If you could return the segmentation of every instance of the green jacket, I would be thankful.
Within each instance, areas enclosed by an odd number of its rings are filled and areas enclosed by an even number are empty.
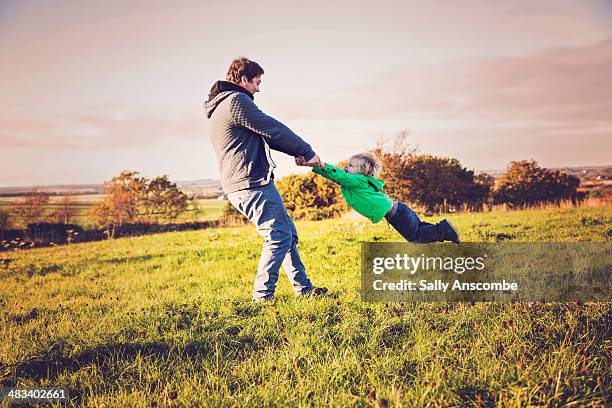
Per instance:
[[[351,174],[332,165],[325,163],[325,171],[320,167],[314,167],[312,171],[340,185],[342,194],[344,198],[351,207],[360,214],[370,219],[373,223],[377,223],[384,217],[391,207],[393,202],[382,190],[384,183],[383,181],[370,176],[366,176],[362,174]]]

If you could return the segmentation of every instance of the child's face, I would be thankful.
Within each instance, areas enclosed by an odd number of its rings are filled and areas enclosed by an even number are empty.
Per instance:
[[[360,168],[357,162],[357,160],[353,159],[349,159],[349,160],[345,166],[344,169],[347,173],[354,174],[359,174],[360,172]]]

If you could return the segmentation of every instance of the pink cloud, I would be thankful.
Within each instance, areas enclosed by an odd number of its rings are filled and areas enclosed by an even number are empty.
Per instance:
[[[470,73],[460,90],[469,100],[460,111],[467,113],[486,113],[523,119],[546,120],[568,122],[578,122],[598,120],[612,120],[612,49],[612,39],[590,47],[580,47],[549,49],[525,58],[485,59],[465,62],[465,70]]]
[[[176,139],[180,140],[193,139],[200,136],[202,131],[202,120],[195,111],[184,114],[162,110],[156,111],[138,111],[125,109],[118,110],[106,109],[94,114],[90,111],[67,116],[50,119],[35,119],[16,116],[0,118],[0,142],[7,147],[70,148],[78,149],[101,148],[134,148],[145,144],[149,145],[165,139]]]
[[[284,109],[292,118],[330,119],[341,118],[381,118],[391,115],[412,113],[429,117],[456,117],[498,120],[533,120],[576,123],[602,121],[612,123],[612,39],[587,47],[552,48],[524,57],[489,58],[467,59],[425,66],[411,65],[397,68],[371,78],[362,85],[344,89],[324,91],[314,100],[307,100],[292,109],[286,105]],[[277,98],[277,104],[281,101],[287,98]]]

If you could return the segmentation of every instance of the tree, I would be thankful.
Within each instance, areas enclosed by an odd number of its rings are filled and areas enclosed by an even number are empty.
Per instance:
[[[146,181],[142,178],[136,177],[139,172],[122,171],[119,176],[113,177],[110,182],[104,182],[103,187],[107,195],[103,201],[91,207],[89,211],[90,215],[101,225],[114,227],[122,225],[126,223],[133,223],[141,221],[139,218],[138,204],[146,187]]]
[[[408,143],[409,131],[403,131],[392,137],[380,139],[373,151],[381,162],[382,168],[380,176],[385,182],[384,190],[392,199],[406,201],[422,206],[429,212],[447,211],[451,209],[466,209],[479,212],[489,200],[490,192],[495,181],[490,175],[484,174],[475,175],[473,171],[464,168],[457,159],[418,154],[418,146]]]
[[[188,199],[189,204],[190,204],[186,211],[191,212],[190,218],[195,221],[200,220],[207,212],[201,205],[198,201],[196,194],[192,194]]]
[[[472,211],[478,211],[482,210],[485,204],[491,205],[491,195],[495,182],[494,177],[486,173],[480,173],[474,177],[473,182],[470,187],[467,197],[467,201],[468,209]]]
[[[170,182],[166,174],[149,181],[144,190],[143,209],[145,219],[158,221],[163,219],[168,220],[174,220],[183,212],[187,210],[188,202],[188,198],[186,194],[178,189],[175,183]]]
[[[408,181],[410,187],[405,197],[408,201],[422,206],[429,212],[449,211],[451,209],[461,209],[465,206],[473,210],[482,210],[482,205],[487,199],[492,183],[490,176],[485,175],[475,176],[474,172],[463,167],[457,159],[427,155],[418,155],[406,160],[404,172],[400,177]]]
[[[409,195],[411,188],[411,181],[405,177],[405,175],[410,165],[410,160],[418,153],[418,146],[413,145],[408,142],[409,132],[405,130],[391,137],[380,137],[373,152],[381,162],[382,168],[379,178],[385,181],[384,191],[391,197],[396,200],[402,200]]]
[[[60,223],[69,224],[74,216],[76,215],[75,202],[72,196],[67,195],[63,195],[59,203],[59,209],[55,211],[48,216],[49,221],[55,223]]]
[[[0,210],[0,238],[4,237],[3,236],[4,231],[8,230],[11,227],[10,214],[8,211]]]
[[[562,199],[575,200],[578,196],[577,189],[581,180],[568,174],[539,167],[535,160],[512,161],[508,166],[506,172],[499,181],[493,196],[495,203],[503,203],[519,207],[526,207],[542,203],[554,203],[558,205]]]
[[[107,194],[105,200],[93,206],[89,213],[99,224],[113,228],[129,223],[148,223],[174,220],[187,209],[188,197],[176,187],[175,183],[171,183],[166,176],[157,177],[152,180],[142,177],[138,177],[139,172],[129,171],[123,171],[109,182],[104,182],[104,188]]]
[[[33,192],[23,197],[16,205],[13,211],[16,217],[20,220],[24,227],[25,227],[29,224],[41,221],[43,212],[44,212],[49,202],[49,194],[35,190]]]

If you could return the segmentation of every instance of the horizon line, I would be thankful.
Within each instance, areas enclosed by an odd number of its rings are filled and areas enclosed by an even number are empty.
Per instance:
[[[80,186],[101,185],[107,180],[103,180],[99,182],[66,183],[57,183],[26,185],[0,185],[0,189],[31,189],[49,187],[59,187]],[[587,167],[591,168],[612,167],[612,163],[608,164],[600,164],[592,165],[588,164],[580,165],[574,165],[542,167],[548,169],[577,168]],[[220,179],[211,177],[201,177],[201,178],[177,180],[173,183],[182,183],[200,180],[211,180],[219,183]],[[467,169],[472,170],[477,174],[481,173],[505,171],[505,168],[492,169]]]

